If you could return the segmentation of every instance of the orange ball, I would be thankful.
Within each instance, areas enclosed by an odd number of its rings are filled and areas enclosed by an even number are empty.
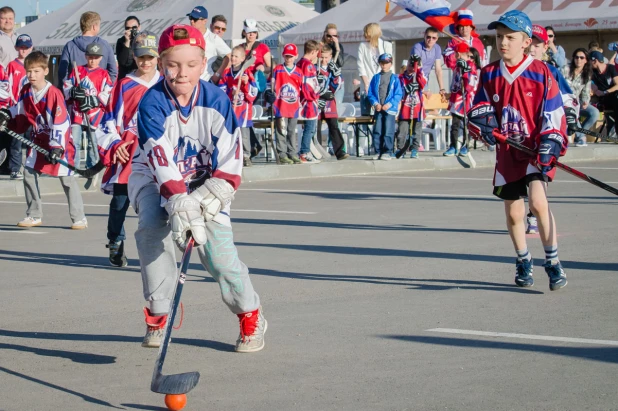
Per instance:
[[[165,403],[168,409],[173,411],[177,411],[181,410],[185,407],[187,402],[187,398],[186,394],[166,394],[165,399]]]

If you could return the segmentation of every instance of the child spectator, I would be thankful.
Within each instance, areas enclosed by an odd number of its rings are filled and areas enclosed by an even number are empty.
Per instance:
[[[468,142],[465,137],[463,117],[469,110],[473,101],[478,83],[478,71],[479,69],[478,52],[476,60],[472,58],[472,49],[465,43],[461,42],[454,46],[454,51],[456,59],[456,63],[451,84],[451,92],[449,100],[449,110],[452,115],[452,121],[450,137],[450,147],[442,154],[445,156],[455,156],[457,153],[457,144],[459,137],[463,138],[459,153],[459,157],[468,155]],[[466,101],[463,100],[463,91],[465,88]]]
[[[381,71],[373,76],[369,86],[368,97],[371,104],[375,111],[375,120],[372,137],[375,153],[374,160],[391,160],[393,152],[393,141],[395,129],[395,120],[403,94],[402,86],[397,75],[393,74],[391,70],[392,66],[392,55],[388,53],[384,53],[379,56],[378,60]]]
[[[300,101],[301,89],[303,85],[303,77],[301,69],[294,63],[299,54],[296,45],[292,44],[285,44],[283,52],[284,63],[277,66],[273,73],[275,100],[273,104],[277,137],[277,154],[279,156],[281,164],[298,164],[302,162],[297,155],[297,149],[296,126],[301,106]]]
[[[403,90],[403,96],[401,108],[398,119],[398,127],[396,137],[399,148],[403,148],[412,128],[415,137],[412,143],[412,148],[410,158],[414,159],[418,158],[418,151],[420,144],[420,139],[422,132],[422,124],[425,116],[424,107],[424,98],[422,91],[427,84],[427,80],[422,70],[422,64],[420,56],[415,54],[411,56],[406,65],[406,69],[399,77]]]
[[[17,103],[21,89],[28,81],[26,75],[26,71],[24,67],[24,60],[33,51],[33,43],[31,37],[26,34],[21,34],[16,38],[15,48],[18,54],[17,58],[9,63],[6,69],[6,78],[8,82],[8,86],[10,95],[10,105],[15,105]],[[12,139],[10,147],[9,160],[10,178],[13,180],[22,180],[24,175],[20,172],[22,164],[22,143],[16,139]]]
[[[87,126],[86,115],[89,122],[90,128],[93,132],[100,126],[107,105],[112,88],[112,81],[107,71],[99,66],[104,54],[104,48],[98,43],[92,43],[87,46],[86,53],[87,64],[71,71],[63,86],[65,97],[70,105],[71,113],[71,130],[76,149],[76,168],[80,162],[80,154],[83,128]],[[94,156],[93,149],[89,141],[86,151],[86,167],[92,167]],[[79,85],[76,76],[76,70],[79,74]]]
[[[311,142],[315,133],[317,125],[318,113],[319,86],[317,80],[317,75],[315,66],[320,48],[319,43],[314,40],[309,40],[304,45],[304,54],[297,64],[302,74],[301,102],[302,110],[301,115],[305,119],[301,141],[300,153],[300,161],[304,163],[320,163],[310,152]]]
[[[36,51],[27,56],[24,63],[29,83],[24,86],[19,95],[17,104],[9,108],[0,110],[0,130],[7,126],[17,133],[25,133],[30,125],[32,129],[32,142],[50,152],[46,157],[33,149],[29,149],[24,172],[24,186],[27,208],[26,217],[16,225],[20,227],[33,227],[42,225],[42,206],[37,176],[44,174],[59,178],[68,201],[69,211],[72,222],[71,229],[87,229],[87,221],[84,213],[82,197],[72,171],[57,162],[60,158],[72,166],[74,162],[75,150],[71,137],[69,128],[70,124],[62,91],[51,85],[45,78],[49,73],[47,56],[41,52]]]
[[[231,51],[231,66],[224,71],[220,81],[220,87],[228,96],[232,102],[241,130],[243,146],[243,166],[248,167],[252,165],[250,158],[251,154],[250,133],[250,129],[253,125],[252,116],[253,103],[257,97],[258,91],[256,82],[251,72],[247,70],[240,76],[240,70],[246,58],[245,49],[244,45],[238,45]]]
[[[333,62],[332,48],[328,45],[324,45],[321,51],[320,62],[317,67],[317,76],[319,87],[319,99],[318,103],[319,113],[319,118],[317,126],[319,143],[322,143],[321,134],[321,124],[324,119],[328,125],[329,135],[333,148],[333,152],[338,160],[344,160],[350,156],[345,152],[344,141],[337,122],[338,115],[335,94],[340,86],[342,81],[341,74],[341,68]]]

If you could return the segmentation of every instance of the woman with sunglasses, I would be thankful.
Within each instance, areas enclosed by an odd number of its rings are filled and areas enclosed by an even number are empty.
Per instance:
[[[549,63],[560,69],[567,65],[565,50],[560,46],[555,44],[555,37],[556,39],[554,28],[548,25],[545,29],[547,33],[548,39],[548,49],[547,53],[550,58]]]
[[[599,109],[590,104],[591,96],[592,69],[588,51],[583,48],[578,48],[573,53],[571,63],[563,67],[561,71],[579,102],[580,106],[580,117],[585,117],[584,121],[581,125],[582,128],[589,130],[594,126],[599,117]],[[579,147],[587,145],[585,135],[581,133],[576,133],[575,144]]]
[[[332,51],[333,60],[338,67],[342,68],[344,64],[344,50],[343,45],[339,43],[337,25],[333,23],[329,23],[326,27],[323,34],[322,43],[330,47]],[[335,55],[337,57],[335,60]]]
[[[131,42],[140,30],[140,24],[139,19],[135,16],[129,16],[125,19],[124,28],[124,35],[117,40],[116,50],[118,65],[118,80],[123,79],[129,73],[137,69],[131,46]]]

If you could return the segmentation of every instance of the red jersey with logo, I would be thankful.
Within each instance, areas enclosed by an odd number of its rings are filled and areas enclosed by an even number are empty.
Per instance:
[[[20,92],[17,104],[9,108],[12,118],[8,127],[19,134],[25,133],[30,125],[32,127],[31,139],[34,143],[46,150],[54,148],[62,148],[64,151],[62,159],[71,165],[74,165],[75,149],[70,131],[70,123],[62,91],[47,82],[45,88],[38,92],[33,91],[29,83],[24,86]],[[38,172],[56,177],[72,175],[73,171],[58,163],[53,165],[46,160],[44,155],[29,147],[25,166],[33,169]]]
[[[91,128],[96,129],[102,121],[112,88],[112,81],[107,71],[99,67],[91,70],[84,66],[77,66],[80,82],[79,86],[85,90],[87,96],[94,96],[98,98],[99,102],[99,106],[88,111],[87,114],[90,121]],[[65,96],[71,112],[71,124],[77,124],[84,125],[86,124],[83,117],[83,113],[80,112],[78,103],[70,99],[69,91],[73,87],[77,86],[77,80],[75,76],[75,69],[71,71],[63,86]]]
[[[454,114],[462,117],[471,109],[478,84],[478,69],[473,60],[468,60],[467,63],[470,67],[470,71],[466,73],[463,73],[461,67],[456,67],[453,71],[453,75],[451,83],[451,91],[449,99],[449,111]],[[466,93],[466,100],[465,111],[464,109],[463,92],[464,88]]]
[[[0,108],[4,108],[9,107],[12,103],[11,95],[11,91],[7,76],[4,67],[0,64]]]
[[[26,70],[22,61],[15,59],[8,64],[7,71],[7,76],[11,92],[12,102],[11,104],[16,104],[18,100],[20,91],[24,85],[28,83],[28,79],[26,75]]]
[[[424,98],[422,91],[427,84],[427,80],[420,65],[415,72],[409,73],[406,71],[398,76],[401,82],[404,94],[402,99],[402,103],[399,115],[399,120],[421,120],[425,118],[424,103]],[[418,91],[412,94],[408,94],[405,88],[407,85],[413,82],[414,79],[419,87]]]
[[[245,71],[248,77],[248,83],[242,83],[239,71],[234,73],[230,67],[225,70],[221,79],[219,86],[228,96],[233,103],[234,111],[238,120],[239,127],[253,127],[252,116],[253,103],[258,95],[257,85],[253,75],[249,70]],[[240,88],[237,94],[239,81],[241,83]]]
[[[317,76],[320,89],[318,90],[321,92],[327,89],[333,93],[337,91],[342,84],[342,80],[341,76],[334,76],[328,69],[328,67],[317,66]],[[336,100],[326,100],[324,108],[320,113],[320,118],[337,118],[338,114]]]
[[[246,57],[250,59],[250,54],[255,57],[255,62],[253,67],[256,67],[260,65],[265,65],[265,55],[270,53],[270,49],[266,44],[259,42],[259,43],[254,50],[246,50]],[[246,42],[245,45],[246,47]]]
[[[302,109],[301,114],[304,118],[309,120],[318,118],[318,111],[319,87],[315,65],[305,58],[301,58],[297,64],[297,66],[301,71],[303,78],[301,90],[301,103]]]
[[[561,94],[557,83],[545,63],[526,55],[524,60],[511,75],[502,60],[494,62],[482,69],[478,88],[474,103],[489,102],[495,109],[497,121],[501,129],[501,133],[535,151],[539,148],[541,136],[556,133],[566,137],[566,123]],[[520,180],[529,174],[540,173],[535,164],[536,159],[506,144],[497,144],[497,157],[494,179],[494,186],[500,186]],[[548,175],[552,180],[555,174],[555,168]],[[565,143],[561,155],[565,155],[567,147]]]
[[[274,91],[276,99],[273,105],[275,118],[298,118],[300,113],[301,103],[301,90],[303,83],[303,78],[301,70],[296,65],[291,69],[287,69],[282,63],[273,70]]]

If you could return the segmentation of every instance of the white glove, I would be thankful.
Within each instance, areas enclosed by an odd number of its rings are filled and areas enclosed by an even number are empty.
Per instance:
[[[172,232],[172,238],[180,250],[185,250],[189,234],[193,237],[195,243],[199,245],[205,244],[207,239],[205,223],[199,201],[187,194],[178,194],[171,197],[165,205],[165,208],[168,213]]]
[[[207,222],[211,221],[223,208],[230,204],[234,198],[234,191],[231,185],[224,180],[219,178],[211,178],[206,180],[204,184],[193,191],[189,196],[193,198],[201,204],[203,219]]]

